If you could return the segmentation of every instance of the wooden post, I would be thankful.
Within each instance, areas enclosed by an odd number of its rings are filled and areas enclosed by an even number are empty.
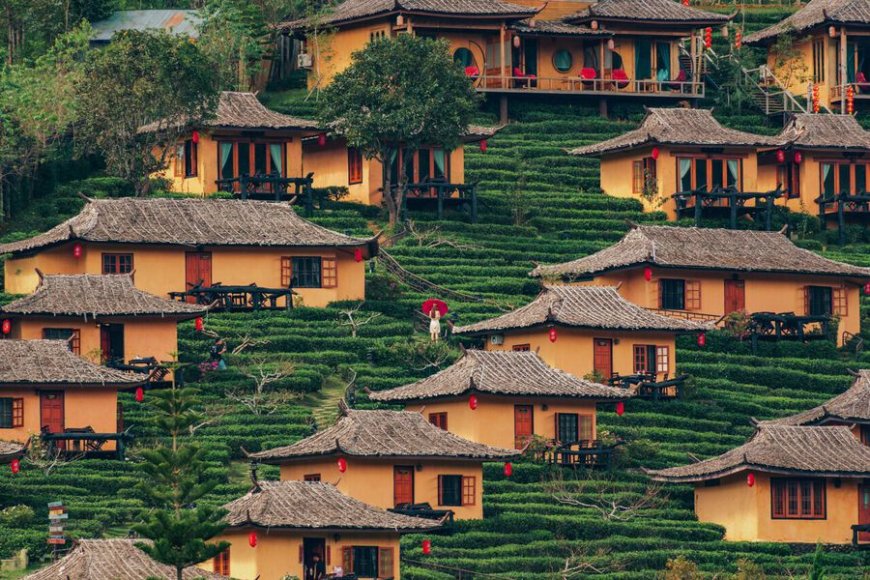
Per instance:
[[[839,229],[839,241],[840,245],[845,245],[846,241],[845,218],[845,202],[843,198],[844,194],[841,193],[837,198],[838,225]]]
[[[769,195],[766,199],[766,208],[765,225],[766,231],[770,231],[772,227],[772,218],[773,200],[773,196]]]
[[[702,202],[700,189],[691,192],[694,198],[695,204],[694,210],[695,222],[696,227],[700,227],[702,218]]]
[[[500,123],[504,125],[508,123],[509,116],[508,97],[506,94],[502,94],[499,99],[500,119]]]
[[[846,114],[846,87],[847,77],[846,70],[847,64],[846,60],[847,54],[847,40],[845,26],[840,26],[840,44],[839,49],[840,59],[840,64],[838,73],[840,78],[839,79],[841,106],[841,114]]]
[[[737,216],[736,193],[736,189],[729,189],[730,219],[730,229],[737,229]]]
[[[305,188],[305,216],[310,217],[313,213],[313,189],[309,184]]]
[[[599,99],[599,115],[603,118],[607,119],[609,117],[608,106],[608,102],[606,97],[602,96]]]
[[[437,216],[438,220],[443,219],[443,202],[444,186],[439,184],[436,188],[437,202]]]
[[[246,200],[248,199],[247,177],[243,174],[239,179],[241,199]]]
[[[504,21],[500,28],[500,68],[501,88],[504,89],[508,88],[506,85],[505,71],[506,61],[505,47],[506,37],[506,31]]]

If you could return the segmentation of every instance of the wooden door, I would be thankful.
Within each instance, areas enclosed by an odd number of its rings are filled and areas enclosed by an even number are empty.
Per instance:
[[[188,252],[186,255],[186,276],[187,290],[200,283],[204,286],[210,286],[212,283],[212,256],[210,252]]]
[[[725,280],[724,287],[724,314],[728,314],[745,310],[745,282],[742,280]]]
[[[613,374],[612,357],[612,351],[613,343],[612,339],[598,338],[594,338],[593,343],[594,347],[593,352],[593,357],[594,371],[602,376],[605,380],[610,378]]]
[[[414,466],[394,466],[394,505],[397,506],[401,504],[414,504]]]
[[[515,449],[522,449],[528,442],[534,433],[533,405],[515,405]]]
[[[40,428],[46,428],[49,433],[63,433],[65,429],[64,410],[64,395],[63,391],[42,391],[40,394]],[[61,449],[65,448],[64,442],[59,441],[56,446]]]
[[[858,523],[861,525],[870,524],[870,484],[863,484],[858,487],[859,512]],[[859,542],[870,542],[870,532],[861,532],[858,536]]]

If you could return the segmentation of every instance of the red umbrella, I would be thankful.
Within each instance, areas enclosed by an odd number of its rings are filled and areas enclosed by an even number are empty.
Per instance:
[[[442,317],[446,315],[449,309],[447,304],[443,301],[438,299],[430,298],[423,303],[421,309],[423,313],[429,316],[434,306],[437,309]]]

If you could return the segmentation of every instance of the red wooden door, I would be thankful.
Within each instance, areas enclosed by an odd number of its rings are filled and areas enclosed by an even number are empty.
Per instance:
[[[858,491],[859,511],[858,524],[870,524],[870,484],[859,485]],[[870,542],[870,532],[860,532],[858,538],[859,542]]]
[[[613,375],[612,360],[612,339],[594,338],[593,343],[594,347],[593,352],[593,358],[594,370],[605,379],[609,379]]]
[[[515,405],[515,449],[522,449],[528,442],[534,433],[533,406],[529,405]]]
[[[195,286],[200,284],[205,287],[212,285],[212,257],[210,252],[186,252],[185,269],[186,289],[189,290]],[[188,298],[187,302],[195,302],[194,298]]]
[[[725,314],[741,311],[745,310],[745,282],[742,280],[726,280],[724,284],[724,310]]]
[[[40,427],[45,427],[49,433],[63,433],[65,428],[64,411],[64,395],[63,391],[42,391],[40,394]],[[65,449],[65,442],[59,441],[56,446],[61,449]]]
[[[394,505],[397,506],[400,504],[414,504],[414,470],[413,466],[394,466]]]

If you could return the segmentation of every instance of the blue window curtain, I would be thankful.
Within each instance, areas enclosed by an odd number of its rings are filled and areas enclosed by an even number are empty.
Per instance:
[[[692,190],[691,173],[691,159],[681,158],[679,161],[679,168],[681,191],[688,191]]]
[[[444,149],[435,149],[433,153],[435,172],[435,179],[443,179],[447,177],[446,170],[446,155]]]
[[[272,172],[283,176],[282,151],[282,144],[270,144],[270,150],[271,164]]]
[[[671,48],[669,43],[657,42],[656,45],[656,59],[657,57],[656,67],[657,71],[656,76],[658,81],[668,81],[672,79],[671,70]]]
[[[227,179],[234,177],[233,172],[232,153],[233,147],[232,143],[224,142],[220,144],[221,172],[221,177]]]
[[[734,186],[739,188],[739,160],[733,159],[729,159],[727,162],[727,186]]]

